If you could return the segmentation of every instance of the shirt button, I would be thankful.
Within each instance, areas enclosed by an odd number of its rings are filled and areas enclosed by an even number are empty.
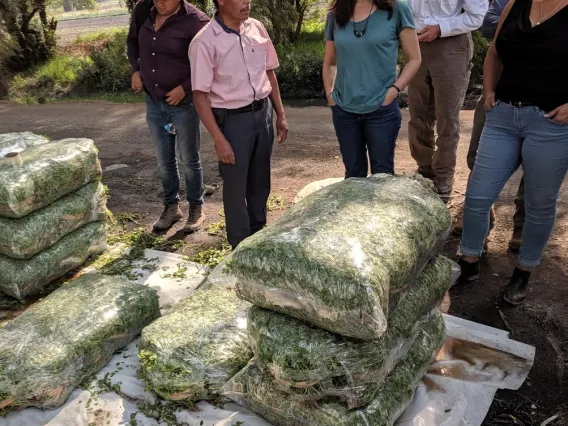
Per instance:
[[[155,70],[152,70],[152,72],[155,72]]]
[[[152,56],[155,56],[155,53],[152,53]]]
[[[155,87],[159,86],[157,85],[159,84],[155,84]]]
[[[156,39],[156,37],[153,37],[154,42]]]

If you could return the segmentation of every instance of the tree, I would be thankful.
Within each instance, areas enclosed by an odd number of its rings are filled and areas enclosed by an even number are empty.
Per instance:
[[[55,33],[57,23],[54,19],[48,20],[46,8],[46,0],[0,0],[0,19],[4,24],[6,32],[14,44],[14,53],[6,60],[6,64],[13,69],[22,69],[42,62],[50,58],[53,54],[56,43]]]

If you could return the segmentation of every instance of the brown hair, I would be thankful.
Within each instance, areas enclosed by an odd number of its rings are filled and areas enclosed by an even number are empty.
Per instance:
[[[342,28],[346,26],[352,18],[357,0],[333,0],[330,9],[333,14],[338,26]],[[375,7],[380,10],[386,10],[389,14],[389,19],[391,19],[393,15],[393,6],[394,0],[373,0]]]

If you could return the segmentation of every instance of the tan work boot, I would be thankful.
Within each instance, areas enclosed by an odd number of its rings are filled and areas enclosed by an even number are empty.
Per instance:
[[[463,230],[463,210],[461,210],[457,216],[456,222],[454,225],[452,230],[453,234],[457,235],[461,235]],[[492,206],[490,213],[490,231],[494,228],[496,220],[496,217],[494,208]]]
[[[184,232],[188,233],[192,233],[197,231],[201,229],[204,221],[205,220],[205,216],[203,212],[202,204],[190,204],[189,209],[189,213],[187,221],[184,228]]]
[[[183,218],[183,215],[179,207],[179,204],[175,203],[176,204],[170,204],[165,206],[164,210],[160,217],[153,225],[154,231],[162,231],[166,230],[170,228],[177,222]]]
[[[509,243],[509,249],[512,251],[516,252],[520,250],[522,242],[522,237],[523,229],[521,228],[515,228],[513,232],[513,235]]]

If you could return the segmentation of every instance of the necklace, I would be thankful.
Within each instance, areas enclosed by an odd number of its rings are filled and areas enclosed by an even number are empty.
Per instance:
[[[364,28],[362,30],[358,30],[357,27],[357,23],[354,22],[354,35],[358,38],[359,38],[363,37],[366,33],[367,28],[369,20],[374,8],[374,2],[373,4],[372,2],[370,11],[368,16],[365,22]]]
[[[558,10],[565,2],[565,0],[563,0],[557,5],[555,9],[553,9],[550,13],[543,17],[542,14],[543,14],[544,0],[542,0],[541,3],[540,13],[540,17],[536,24],[537,27],[539,25],[546,20]]]

